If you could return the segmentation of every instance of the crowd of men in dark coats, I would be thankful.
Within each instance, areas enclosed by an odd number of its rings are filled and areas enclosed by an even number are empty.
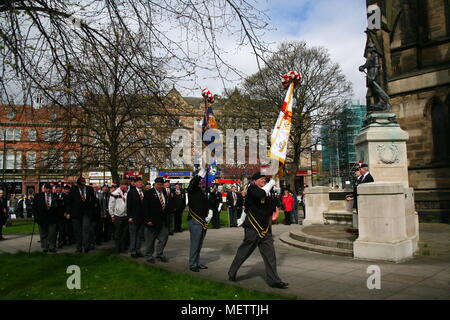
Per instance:
[[[144,186],[141,179],[122,180],[118,185],[114,185],[110,188],[105,185],[100,189],[97,185],[91,186],[86,184],[86,180],[80,176],[75,186],[64,184],[58,184],[54,186],[49,183],[44,184],[43,191],[35,195],[33,206],[33,215],[39,227],[41,247],[44,252],[54,252],[66,245],[71,245],[75,244],[76,252],[88,252],[104,242],[114,239],[116,243],[115,247],[118,252],[126,252],[128,249],[133,257],[143,256],[140,250],[140,244],[144,236],[144,225],[158,228],[157,237],[161,229],[169,235],[182,231],[181,223],[183,212],[186,206],[186,194],[178,183],[173,191],[170,187],[170,183],[162,178],[156,179],[153,187],[149,184]],[[163,192],[163,204],[158,200],[157,204],[161,207],[156,209],[152,196],[155,190]],[[154,225],[148,225],[149,221]]]
[[[54,252],[68,244],[75,244],[77,253],[89,252],[102,242],[114,238],[117,253],[129,252],[133,258],[144,257],[148,263],[155,263],[156,259],[165,262],[169,261],[163,252],[170,235],[181,231],[182,213],[188,205],[187,219],[190,235],[189,268],[194,273],[208,267],[200,262],[200,254],[210,221],[215,229],[220,227],[220,213],[222,202],[222,195],[215,187],[207,193],[201,184],[206,172],[202,169],[190,182],[186,192],[177,184],[174,190],[170,188],[170,182],[160,177],[155,179],[153,186],[144,184],[141,179],[124,180],[110,190],[104,185],[100,191],[98,186],[86,186],[86,181],[82,176],[77,180],[76,185],[59,185],[53,186],[49,183],[45,183],[43,191],[35,195],[32,209],[35,220],[39,226],[41,248],[45,252]],[[287,288],[287,283],[282,282],[277,273],[275,254],[272,242],[270,225],[275,208],[275,196],[271,187],[276,183],[272,180],[266,185],[268,178],[258,173],[252,177],[252,182],[249,186],[249,196],[246,200],[246,192],[237,193],[234,187],[227,195],[230,217],[230,226],[243,226],[245,230],[245,240],[239,248],[229,272],[229,281],[236,281],[236,274],[241,264],[245,261],[255,248],[259,247],[266,266],[266,275],[268,284],[277,288]],[[144,243],[143,251],[140,247]]]

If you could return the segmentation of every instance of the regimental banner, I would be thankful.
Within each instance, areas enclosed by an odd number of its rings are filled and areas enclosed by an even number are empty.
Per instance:
[[[292,106],[293,100],[294,82],[291,82],[290,84],[278,118],[271,136],[271,147],[268,155],[269,157],[279,161],[282,165],[285,163],[292,120]]]

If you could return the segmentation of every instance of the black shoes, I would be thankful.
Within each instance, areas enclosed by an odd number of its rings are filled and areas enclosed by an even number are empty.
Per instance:
[[[162,262],[166,263],[170,261],[165,257],[163,255],[162,257],[158,257],[156,258]]]
[[[155,264],[155,259],[153,258],[151,258],[146,261],[151,264]]]
[[[228,279],[228,280],[232,282],[236,282],[237,281],[236,276],[232,276],[230,275]]]
[[[281,282],[276,283],[271,285],[270,286],[274,288],[285,289],[289,288],[288,287],[288,283],[285,283],[281,281]]]
[[[202,264],[198,264],[200,265],[196,266],[200,269],[208,269],[208,267]]]
[[[43,252],[46,253],[48,252],[48,249],[43,249]]]
[[[191,267],[190,270],[194,272],[198,272],[201,270],[197,267]]]
[[[49,252],[51,253],[55,253],[58,251],[55,249],[50,249]]]

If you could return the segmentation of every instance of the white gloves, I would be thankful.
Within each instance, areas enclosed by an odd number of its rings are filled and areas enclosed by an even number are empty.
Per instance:
[[[241,216],[237,221],[237,226],[240,227],[244,222],[246,218],[246,213],[244,212],[242,212]]]
[[[199,172],[198,175],[202,177],[203,178],[204,178],[206,174],[206,170],[202,167]]]
[[[212,218],[213,214],[213,212],[210,208],[208,215],[205,220],[208,224]]]
[[[272,179],[262,188],[266,193],[266,195],[269,195],[270,191],[271,190],[274,185],[275,187],[276,181],[273,179]]]

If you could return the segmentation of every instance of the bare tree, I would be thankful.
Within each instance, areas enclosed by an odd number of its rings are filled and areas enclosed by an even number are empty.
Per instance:
[[[129,46],[133,47],[139,46],[147,51],[147,59],[168,58],[166,78],[172,81],[184,79],[188,76],[195,79],[196,72],[200,70],[214,70],[222,77],[228,77],[230,72],[243,75],[223,59],[224,48],[220,45],[220,40],[224,37],[230,36],[237,41],[237,45],[251,45],[258,60],[267,46],[259,41],[261,33],[267,28],[266,16],[247,0],[207,0],[195,1],[131,0],[101,1],[55,0],[22,1],[6,0],[0,6],[0,56],[4,65],[2,77],[2,98],[8,102],[22,94],[21,100],[25,103],[30,100],[37,88],[52,104],[59,104],[54,88],[60,85],[52,79],[56,69],[62,73],[71,62],[72,57],[79,54],[75,45],[77,40],[89,42],[101,51],[108,50],[116,51],[114,39],[108,30],[119,31],[129,37]],[[143,78],[150,92],[154,92],[160,83]],[[159,70],[153,70],[149,77],[159,77]],[[141,61],[132,61],[134,68],[139,69]],[[123,54],[122,59],[127,60],[127,56]]]
[[[2,102],[11,105],[18,103],[29,104],[39,99],[45,104],[59,106],[66,109],[64,121],[83,128],[80,139],[83,147],[77,163],[80,171],[92,165],[108,167],[116,180],[119,167],[135,156],[139,156],[141,150],[151,146],[168,147],[155,134],[162,116],[176,122],[175,117],[162,98],[173,83],[187,79],[196,80],[196,73],[200,70],[214,71],[224,80],[232,74],[243,75],[223,59],[224,48],[219,43],[223,37],[229,36],[236,40],[238,46],[251,45],[258,61],[266,47],[260,40],[260,35],[267,27],[266,16],[247,0],[203,0],[197,1],[129,0],[105,1],[81,0],[54,0],[20,1],[8,0],[0,3],[0,58],[3,63],[0,72],[0,91]]]
[[[261,122],[267,129],[272,130],[274,122],[267,126],[267,119],[276,119],[285,96],[285,91],[281,85],[280,76],[290,70],[299,71],[302,75],[302,80],[299,88],[294,91],[294,106],[290,139],[291,145],[288,151],[285,167],[285,178],[290,186],[294,187],[295,176],[300,164],[300,157],[305,151],[309,153],[312,147],[318,144],[320,137],[318,133],[320,126],[327,123],[336,116],[352,94],[352,86],[342,72],[338,64],[332,62],[327,50],[321,47],[308,47],[305,42],[283,42],[278,49],[267,61],[267,65],[257,73],[247,78],[242,86],[243,94],[252,99],[244,99],[245,112],[240,113],[241,120],[250,123]]]

